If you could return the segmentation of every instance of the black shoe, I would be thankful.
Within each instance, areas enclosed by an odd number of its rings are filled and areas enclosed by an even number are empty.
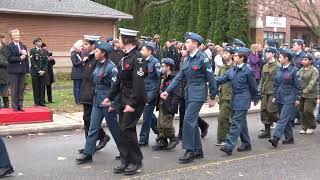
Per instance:
[[[228,155],[232,155],[232,150],[231,150],[225,146],[223,146],[219,149],[224,152]]]
[[[270,139],[269,138],[269,142],[273,145],[272,146],[276,148],[278,144],[279,139],[274,137]]]
[[[292,139],[284,140],[283,139],[282,144],[294,144],[294,138],[290,138]]]
[[[271,134],[270,131],[264,131],[259,135],[258,136],[259,139],[264,139],[271,138]]]
[[[120,160],[121,159],[120,155],[116,155],[118,156],[115,156],[115,160]]]
[[[116,167],[114,167],[113,172],[116,173],[124,173],[126,168],[128,167],[128,164],[122,163],[118,166]]]
[[[160,137],[158,133],[157,136],[155,139],[155,140],[157,143],[160,139]]]
[[[152,146],[152,148],[154,151],[161,150],[166,150],[168,146],[168,144],[167,139],[165,139],[159,138],[161,139],[157,142],[156,143],[156,144]]]
[[[0,178],[3,178],[15,172],[14,171],[14,170],[12,166],[5,168],[0,168]]]
[[[23,113],[24,109],[22,107],[18,107],[18,111],[22,111]]]
[[[148,143],[140,142],[139,141],[139,146],[142,147],[148,146]]]
[[[196,159],[204,158],[204,155],[202,149],[198,150],[196,150],[193,155],[195,160]]]
[[[19,110],[15,108],[13,108],[13,110],[14,112],[18,112]]]
[[[208,132],[209,125],[207,126],[202,130],[201,128],[201,138],[205,138],[207,136]]]
[[[3,108],[9,108],[9,98],[7,97],[2,97],[3,99]]]
[[[110,141],[110,138],[107,134],[103,139],[99,141],[99,143],[96,147],[96,152],[99,151],[104,148],[109,141]]]
[[[166,149],[169,150],[171,150],[175,148],[179,143],[179,141],[177,137],[172,137],[174,138],[170,138],[170,143],[168,144]]]
[[[77,163],[79,164],[83,164],[87,163],[92,162],[92,155],[82,154],[81,153],[80,157],[76,158]]]
[[[142,170],[142,161],[141,163],[135,164],[129,164],[129,165],[124,171],[124,175],[133,175],[141,172]]]
[[[236,149],[238,150],[236,151],[240,152],[251,151],[252,150],[251,145],[242,145]]]
[[[178,159],[179,161],[179,163],[184,164],[188,163],[193,162],[193,161],[195,158],[194,152],[187,150],[184,154],[183,156]]]
[[[84,153],[84,149],[79,149],[78,152],[79,154],[83,154]]]
[[[41,104],[38,106],[45,107],[47,106],[45,104]]]

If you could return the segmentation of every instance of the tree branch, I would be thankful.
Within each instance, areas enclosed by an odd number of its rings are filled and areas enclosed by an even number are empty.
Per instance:
[[[146,6],[145,4],[144,8],[145,10],[154,6],[158,6],[166,4],[172,1],[175,1],[173,0],[159,0],[161,1],[155,0],[150,1]]]

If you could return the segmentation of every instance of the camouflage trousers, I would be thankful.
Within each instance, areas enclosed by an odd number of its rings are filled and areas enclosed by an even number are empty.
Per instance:
[[[260,116],[261,114],[261,120],[264,125],[272,125],[274,121],[275,122],[276,122],[278,118],[278,109],[277,104],[272,102],[273,96],[274,95],[268,94],[262,94],[261,107],[261,111]]]

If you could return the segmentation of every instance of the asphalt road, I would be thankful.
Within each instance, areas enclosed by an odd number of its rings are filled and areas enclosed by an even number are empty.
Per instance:
[[[167,179],[173,180],[188,179],[192,180],[197,179],[223,179],[230,180],[234,179],[253,180],[314,180],[320,179],[320,131],[316,130],[315,134],[311,135],[302,135],[298,134],[300,127],[295,128],[295,145],[280,145],[276,150],[265,140],[259,140],[257,137],[261,125],[259,119],[259,114],[248,115],[249,130],[251,137],[253,148],[252,152],[239,153],[234,151],[233,156],[227,156],[223,153],[214,145],[216,142],[216,136],[217,118],[207,118],[205,119],[210,125],[209,135],[203,140],[203,149],[205,154],[205,158],[186,165],[177,164],[177,158],[184,153],[182,152],[181,145],[173,151],[159,152],[152,151],[150,146],[142,148],[144,156],[144,167],[143,172],[135,176],[128,177],[120,175],[116,175],[112,173],[112,168],[120,163],[113,158],[118,154],[115,143],[110,141],[106,148],[102,151],[95,154],[93,163],[82,165],[77,165],[74,160],[78,155],[76,150],[83,146],[84,140],[83,132],[79,131],[21,136],[5,139],[11,158],[11,160],[16,172],[8,180],[87,180],[132,179]],[[154,136],[151,132],[150,144],[154,144]],[[178,121],[174,124],[178,127]]]

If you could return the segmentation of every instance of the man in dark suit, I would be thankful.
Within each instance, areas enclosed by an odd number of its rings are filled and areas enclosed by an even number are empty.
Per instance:
[[[26,46],[20,42],[20,31],[17,29],[13,29],[15,30],[10,31],[12,42],[10,43],[6,49],[6,54],[8,62],[7,71],[8,71],[10,86],[11,84],[11,90],[12,108],[16,111],[23,111],[23,101],[25,86],[25,78],[27,73],[29,73],[29,64]]]
[[[14,171],[10,161],[8,153],[5,145],[4,142],[0,136],[0,153],[1,151],[0,156],[0,178],[3,178],[7,176],[8,175],[12,174]]]
[[[42,44],[42,39],[38,37],[38,38],[34,39],[33,44],[36,46],[30,50],[31,73],[32,78],[32,82],[34,101],[35,105],[40,106],[45,106],[45,94],[46,76],[45,76],[48,70],[48,59],[47,52],[41,48]]]

